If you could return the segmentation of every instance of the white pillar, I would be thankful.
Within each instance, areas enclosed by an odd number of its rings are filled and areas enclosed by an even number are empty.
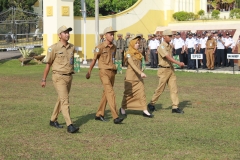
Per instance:
[[[69,42],[74,44],[74,32],[75,32],[74,25],[74,19],[73,4],[74,0],[43,0],[43,22],[44,20],[43,27],[43,46],[45,50],[46,51],[49,46],[55,43],[57,43],[58,39],[57,32],[58,28],[64,25],[68,27],[72,27],[73,29],[72,33],[71,31],[70,34],[70,38]]]

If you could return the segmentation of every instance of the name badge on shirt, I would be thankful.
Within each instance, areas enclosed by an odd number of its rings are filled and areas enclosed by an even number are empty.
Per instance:
[[[70,59],[70,64],[73,65],[74,63],[74,58],[72,56]]]

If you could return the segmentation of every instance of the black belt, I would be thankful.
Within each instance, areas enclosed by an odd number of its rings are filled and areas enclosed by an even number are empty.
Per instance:
[[[67,76],[71,76],[72,74],[73,73],[69,73],[67,74],[59,74],[62,75]]]
[[[160,65],[159,64],[160,68],[172,68],[169,66],[170,67],[165,67]]]

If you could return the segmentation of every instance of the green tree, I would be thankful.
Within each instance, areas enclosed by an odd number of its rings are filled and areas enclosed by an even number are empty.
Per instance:
[[[0,12],[4,11],[8,9],[8,0],[1,0],[0,3]]]
[[[100,0],[99,5],[99,14],[104,16],[114,14],[122,11],[125,10],[130,7],[135,3],[138,1],[136,0],[120,0],[122,1],[116,0]],[[86,0],[86,4],[87,16],[90,17],[94,17],[95,15],[95,0]],[[75,0],[74,3],[74,15],[77,16],[81,16],[81,12],[79,11],[81,7],[81,3],[79,2],[82,0]]]

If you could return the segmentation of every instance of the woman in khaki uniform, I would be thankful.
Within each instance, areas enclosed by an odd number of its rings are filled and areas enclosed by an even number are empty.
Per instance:
[[[126,115],[125,111],[126,109],[133,110],[142,110],[143,112],[143,116],[151,118],[154,116],[148,112],[147,107],[146,98],[144,88],[144,84],[143,80],[146,76],[141,70],[141,61],[143,57],[141,53],[138,50],[139,46],[140,36],[139,36],[131,40],[129,45],[129,49],[125,56],[125,64],[127,67],[124,86],[125,89],[124,94],[122,101],[122,108],[120,108],[120,114],[125,115]]]

